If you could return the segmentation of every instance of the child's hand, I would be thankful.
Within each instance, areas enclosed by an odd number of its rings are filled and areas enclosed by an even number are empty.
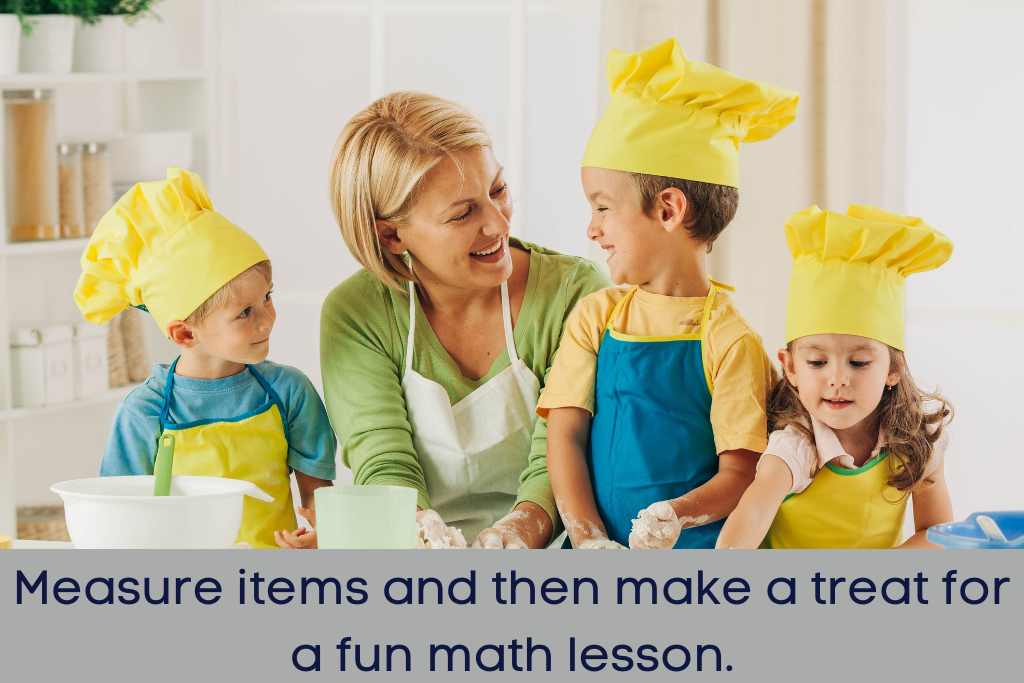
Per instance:
[[[310,508],[300,507],[297,509],[299,513],[313,528],[309,529],[301,527],[291,532],[284,530],[274,532],[275,540],[279,547],[289,549],[317,549],[317,537],[315,529],[316,518],[314,510]]]
[[[418,529],[418,536],[421,547],[429,549],[463,549],[467,547],[465,539],[460,529],[446,525],[440,516],[436,511],[429,509],[417,511],[416,518]]]
[[[642,510],[632,522],[632,530],[629,537],[629,548],[634,549],[668,549],[674,546],[681,532],[683,524],[668,501],[659,501]]]

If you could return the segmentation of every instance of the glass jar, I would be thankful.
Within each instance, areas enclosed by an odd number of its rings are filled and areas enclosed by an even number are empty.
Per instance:
[[[85,236],[84,217],[84,193],[81,144],[61,143],[58,148],[59,207],[60,233],[62,238],[80,238]]]
[[[84,144],[82,148],[82,160],[84,187],[85,236],[90,236],[93,232],[102,217],[114,204],[110,156],[106,143],[93,142]]]
[[[59,218],[56,126],[53,90],[36,90],[5,91],[3,97],[5,113],[5,167],[8,231],[11,242],[50,239],[55,239],[60,236]]]

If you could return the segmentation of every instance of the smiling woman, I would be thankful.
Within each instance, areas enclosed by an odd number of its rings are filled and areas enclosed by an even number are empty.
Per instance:
[[[341,443],[343,460],[352,470],[356,484],[392,484],[416,488],[421,511],[421,537],[429,547],[451,545],[452,527],[459,527],[476,546],[488,548],[544,547],[559,525],[546,468],[546,422],[535,417],[536,398],[555,354],[565,319],[579,298],[608,284],[593,264],[510,238],[511,192],[482,123],[459,106],[431,95],[399,92],[376,101],[350,121],[340,135],[329,180],[334,208],[344,240],[365,269],[341,283],[325,300],[321,323],[321,356],[326,404]]]

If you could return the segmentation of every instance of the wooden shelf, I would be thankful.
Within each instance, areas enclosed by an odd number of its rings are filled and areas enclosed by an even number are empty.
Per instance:
[[[132,384],[128,386],[111,389],[96,396],[76,401],[35,408],[18,408],[0,412],[0,421],[12,421],[52,415],[79,408],[96,406],[119,401],[139,385]]]
[[[0,76],[0,89],[4,90],[48,88],[70,85],[87,85],[144,82],[201,81],[208,79],[208,73],[204,70],[185,70],[181,71],[125,73],[69,73],[65,74],[23,73]]]
[[[74,239],[63,239],[16,243],[0,243],[0,255],[16,256],[21,255],[32,255],[62,253],[81,253],[89,242],[89,238],[78,238]]]

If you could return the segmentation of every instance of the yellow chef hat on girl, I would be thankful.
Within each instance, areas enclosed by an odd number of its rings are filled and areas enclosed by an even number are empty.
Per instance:
[[[611,97],[607,109],[593,130],[585,151],[582,166],[603,168],[706,182],[739,187],[738,151],[741,143],[768,139],[795,119],[799,96],[793,92],[741,78],[712,65],[687,59],[675,39],[669,39],[646,50],[635,53],[612,52],[606,65]]]
[[[786,343],[804,336],[829,333],[857,335],[877,340],[899,350],[904,350],[904,300],[905,276],[938,268],[950,258],[953,248],[950,239],[918,218],[891,213],[870,206],[850,205],[846,214],[831,212],[812,206],[789,217],[785,227],[793,262],[787,309]]]
[[[166,180],[135,184],[101,219],[81,258],[82,273],[73,297],[86,320],[99,324],[107,321],[129,306],[145,307],[163,331],[171,321],[185,319],[222,287],[250,267],[268,258],[258,243],[244,231],[215,211],[199,176],[186,170],[170,168]]]

